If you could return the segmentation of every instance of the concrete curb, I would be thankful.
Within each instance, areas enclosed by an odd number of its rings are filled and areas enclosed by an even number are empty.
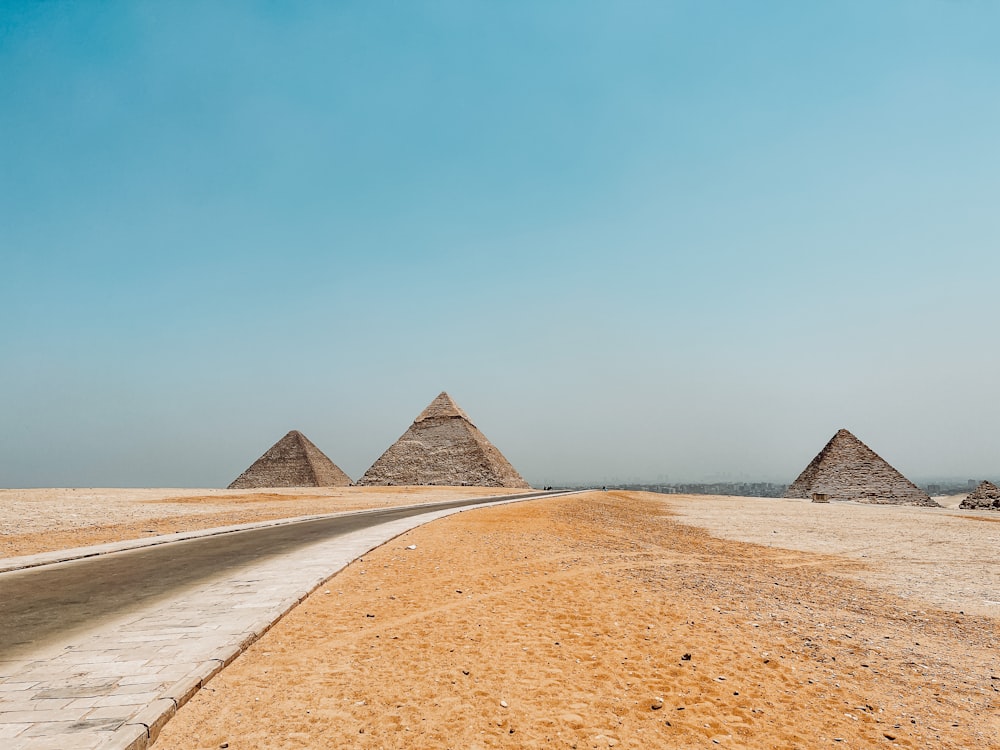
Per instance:
[[[211,657],[163,692],[160,697],[119,728],[103,743],[99,745],[98,750],[147,750],[155,741],[166,722],[209,681],[279,622],[293,609],[353,561],[409,531],[432,521],[455,514],[484,507],[579,494],[591,490],[572,490],[528,497],[520,496],[504,496],[503,500],[484,498],[481,504],[441,510],[427,509],[433,518],[425,519],[423,514],[412,517],[412,525],[365,549],[348,562],[313,582],[303,594],[288,599],[274,619],[258,621],[237,643],[222,647]],[[265,523],[211,530],[214,534],[275,524]],[[213,534],[203,533],[199,536],[208,536]],[[357,511],[364,514],[370,511]]]

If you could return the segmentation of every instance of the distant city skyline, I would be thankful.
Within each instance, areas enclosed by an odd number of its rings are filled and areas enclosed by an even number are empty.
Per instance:
[[[3,2],[0,22],[0,486],[225,486],[283,434],[297,428],[356,480],[437,393],[446,389],[529,483],[608,483],[613,478],[790,482],[840,427],[848,428],[911,480],[1000,477],[1000,421],[997,283],[1000,278],[1000,99],[993,95],[1000,72],[1000,4],[909,0],[821,3],[593,2],[233,3]]]

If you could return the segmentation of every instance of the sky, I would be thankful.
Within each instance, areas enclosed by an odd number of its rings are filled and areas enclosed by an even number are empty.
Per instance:
[[[545,2],[57,2],[0,2],[0,487],[224,487],[289,429],[298,429],[356,479],[444,389],[532,484],[628,481],[791,481],[841,426],[852,431],[910,478],[1000,478],[1000,368],[998,282],[1000,278],[1000,4],[985,0]]]

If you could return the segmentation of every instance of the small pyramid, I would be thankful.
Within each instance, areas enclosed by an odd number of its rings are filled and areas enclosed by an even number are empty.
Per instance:
[[[442,392],[418,416],[409,428],[365,473],[358,482],[359,485],[464,485],[526,488],[530,486],[499,451],[476,427],[465,413],[446,392]]]
[[[272,446],[245,471],[230,484],[228,489],[243,489],[269,487],[317,487],[350,486],[351,479],[299,431],[292,430]]]
[[[983,480],[961,503],[959,507],[965,509],[991,509],[1000,510],[1000,489],[996,485],[989,481]]]
[[[846,429],[840,429],[786,491],[785,498],[822,498],[832,501],[855,501],[864,503],[933,506],[939,505]]]

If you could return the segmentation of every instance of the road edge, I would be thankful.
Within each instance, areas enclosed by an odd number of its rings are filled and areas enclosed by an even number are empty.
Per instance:
[[[409,505],[391,506],[267,520],[234,525],[167,534],[100,544],[5,558],[0,558],[0,574],[131,550],[236,532],[317,520],[330,517],[371,514],[391,508],[402,509],[428,508],[428,513],[437,505],[454,502],[450,499],[431,503],[421,503]],[[550,491],[533,491],[514,495],[499,495],[481,498],[485,502],[493,502],[499,499],[532,499],[561,493]]]
[[[593,491],[588,489],[521,494],[499,498],[483,498],[483,502],[458,508],[438,509],[428,508],[428,514],[433,518],[424,518],[425,514],[413,516],[411,525],[358,552],[352,559],[311,584],[306,592],[287,599],[276,617],[265,619],[241,635],[239,642],[219,649],[214,656],[205,661],[167,689],[155,700],[116,730],[97,750],[145,750],[153,745],[163,727],[200,689],[284,618],[287,614],[354,561],[415,528],[454,514],[493,506],[573,495]],[[347,513],[366,513],[371,511],[357,511]],[[280,525],[267,522],[263,525]]]

